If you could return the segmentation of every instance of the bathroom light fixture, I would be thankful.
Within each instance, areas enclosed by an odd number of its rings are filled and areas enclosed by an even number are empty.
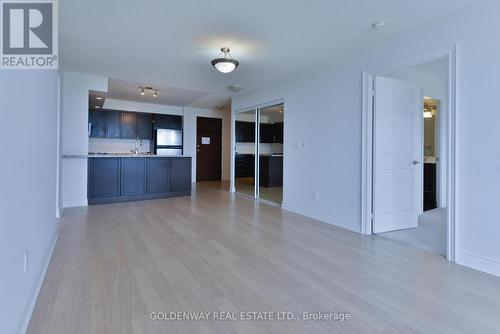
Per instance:
[[[211,63],[217,70],[223,73],[229,73],[233,71],[237,66],[238,68],[239,63],[237,60],[233,59],[231,55],[230,54],[230,49],[226,47],[222,47],[224,48],[221,48],[221,52],[218,57],[212,60]]]
[[[159,96],[159,90],[154,88],[151,86],[141,86],[139,87],[140,93],[141,97],[142,96],[146,95],[146,92],[151,94],[155,98]]]

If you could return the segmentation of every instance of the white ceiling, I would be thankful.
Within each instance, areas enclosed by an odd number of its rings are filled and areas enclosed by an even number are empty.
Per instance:
[[[154,97],[152,91],[145,90],[145,95],[140,94],[140,87],[150,86],[150,83],[138,83],[129,81],[110,79],[108,82],[108,93],[106,94],[107,98],[158,104],[178,106],[185,106],[195,102],[208,96],[210,93],[172,87],[168,87],[160,85],[151,85],[152,88],[159,91],[158,97]]]
[[[317,0],[308,1],[290,0],[249,0],[245,1],[209,0],[150,0],[146,1],[87,0],[83,1],[60,1],[60,31],[61,61],[63,69],[98,75],[134,83],[143,83],[178,91],[181,97],[169,96],[178,103],[207,108],[226,102],[228,98],[237,94],[227,89],[231,84],[240,84],[248,91],[306,69],[334,57],[340,57],[362,45],[380,42],[409,29],[416,29],[424,24],[452,14],[477,4],[479,0],[421,0],[417,1],[387,0]],[[230,74],[219,73],[210,64],[210,60],[218,55],[221,46],[230,47],[233,57],[240,61],[240,67]],[[386,30],[376,33],[369,28],[376,20],[387,20],[389,24]],[[210,94],[192,101],[197,92]]]

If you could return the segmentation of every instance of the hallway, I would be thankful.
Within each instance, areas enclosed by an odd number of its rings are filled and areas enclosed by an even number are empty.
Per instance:
[[[439,255],[446,256],[447,239],[446,210],[445,208],[439,208],[425,212],[419,216],[419,220],[418,227],[416,228],[395,231],[378,234],[378,236],[399,242],[419,249],[428,251]]]

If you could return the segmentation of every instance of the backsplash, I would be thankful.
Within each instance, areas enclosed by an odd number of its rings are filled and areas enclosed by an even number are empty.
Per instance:
[[[283,144],[279,143],[272,144],[266,143],[260,143],[259,148],[261,154],[283,153]],[[255,149],[255,147],[254,143],[245,143],[237,142],[236,145],[236,152],[240,154],[253,154]]]
[[[135,140],[123,139],[117,139],[95,138],[89,138],[89,153],[127,153],[135,149]],[[137,145],[139,150],[141,153],[146,153],[151,151],[151,140],[142,140],[142,146]]]

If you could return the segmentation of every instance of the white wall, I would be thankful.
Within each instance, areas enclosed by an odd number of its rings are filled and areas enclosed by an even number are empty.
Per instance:
[[[88,153],[88,107],[89,90],[107,91],[107,78],[84,75],[78,73],[64,72],[62,76],[61,101],[61,143],[62,155],[84,154]],[[63,208],[87,205],[87,159],[63,159],[61,183],[62,183],[62,206]]]
[[[500,3],[491,3],[486,6],[423,27],[417,31],[407,33],[374,49],[358,50],[356,54],[346,54],[345,59],[332,59],[331,63],[264,87],[258,91],[245,93],[233,98],[232,111],[269,101],[285,98],[285,112],[284,206],[288,208],[353,230],[360,231],[361,209],[361,180],[362,70],[401,61],[431,51],[457,44],[458,95],[457,108],[457,185],[457,262],[500,276],[500,248],[497,243],[500,230],[497,206],[500,201],[500,145],[500,133],[498,129],[500,114],[496,108],[498,92],[497,78],[500,73],[500,45],[498,41]],[[318,191],[318,200],[313,200],[313,191]],[[300,149],[299,142],[304,142],[304,148]]]
[[[410,81],[418,83],[422,87],[424,96],[442,97],[446,97],[448,93],[447,80],[440,80],[429,76],[414,69],[408,68],[409,69],[404,69],[394,72],[386,74],[383,76],[403,80]]]
[[[0,124],[0,142],[4,142],[0,167],[0,332],[8,334],[22,332],[26,328],[51,251],[57,235],[57,225],[55,215],[56,193],[58,82],[58,75],[57,71],[39,70],[27,71],[23,70],[0,71],[0,113],[2,117]],[[24,273],[24,255],[27,251],[29,255],[28,271]],[[6,145],[13,140],[16,145]]]

